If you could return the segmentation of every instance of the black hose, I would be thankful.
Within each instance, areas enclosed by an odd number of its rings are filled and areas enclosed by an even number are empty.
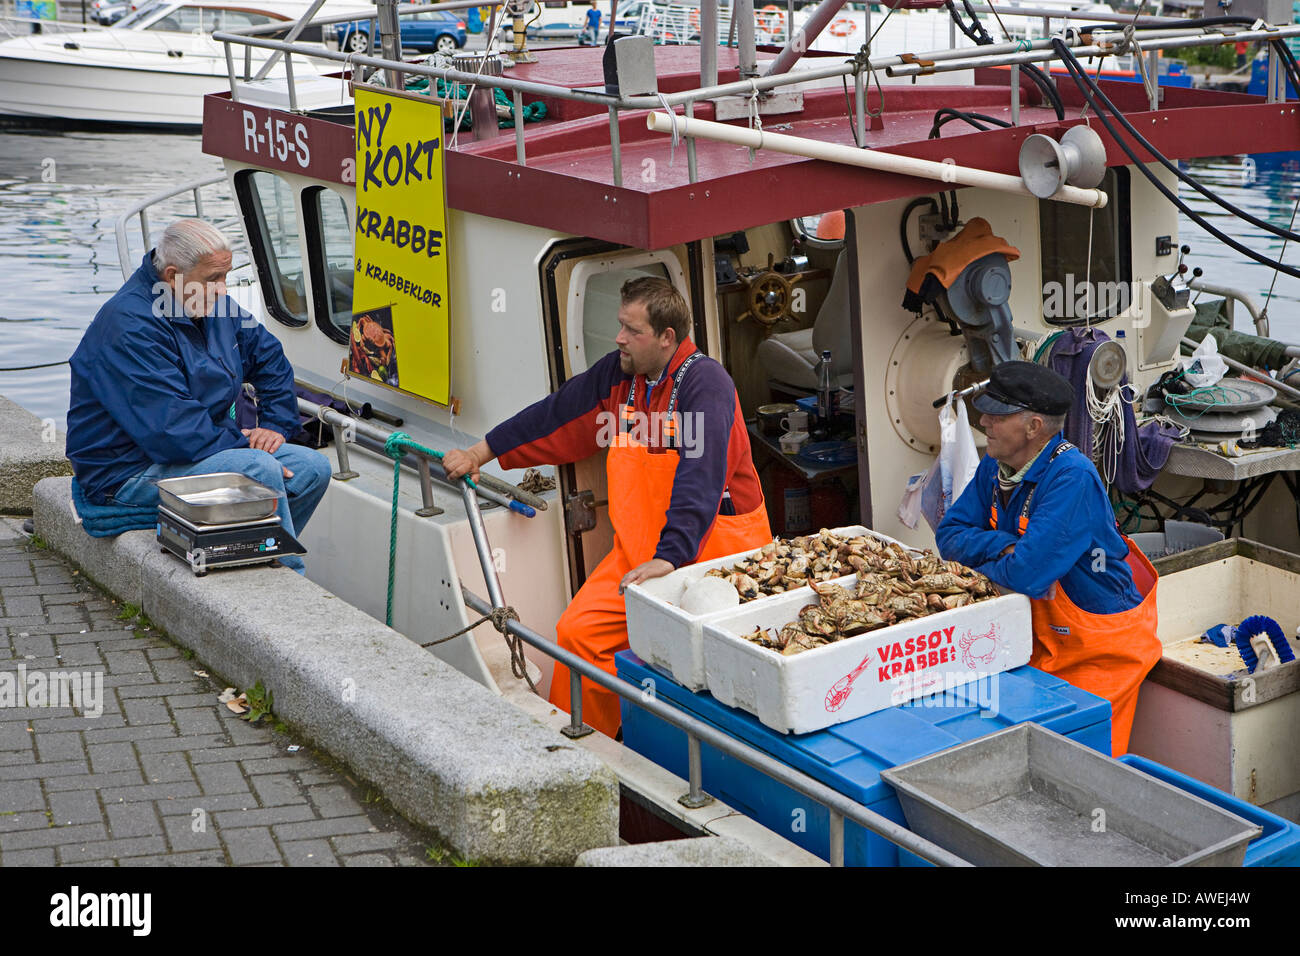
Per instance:
[[[987,123],[1006,128],[1011,128],[1014,124],[1006,120],[980,113],[963,111],[948,107],[944,107],[935,112],[933,124],[928,139],[938,138],[941,127],[951,121],[960,119],[982,131],[986,131],[990,128],[982,124]]]
[[[973,24],[973,29],[964,22],[955,7],[952,0],[947,0],[946,7],[952,20],[967,38],[978,45],[989,45],[994,42],[992,36],[986,31],[968,0],[961,0]],[[1053,108],[1058,120],[1064,119],[1064,107],[1054,83],[1049,76],[1034,64],[1022,64],[1021,69],[1038,88],[1045,102]]]
[[[1176,194],[1171,192],[1133,151],[1128,142],[1123,139],[1093,94],[1096,85],[1087,74],[1068,47],[1059,39],[1053,38],[1053,47],[1088,102],[1111,136],[1134,164],[1159,192],[1200,227],[1226,245],[1253,260],[1296,278],[1300,278],[1300,270],[1290,267],[1254,251],[1219,230],[1183,202]]]
[[[938,212],[938,205],[934,198],[927,196],[913,198],[904,208],[900,222],[900,239],[903,251],[909,265],[913,264],[915,259],[910,250],[910,245],[907,233],[908,222],[912,212],[921,206],[928,204],[933,212]]]
[[[1259,218],[1218,195],[1185,172],[1159,152],[1131,123],[1100,88],[1090,76],[1088,82],[1100,101],[1112,115],[1145,150],[1155,157],[1158,162],[1182,181],[1232,214],[1280,238],[1300,242],[1299,234]],[[1075,57],[1075,63],[1082,68]]]

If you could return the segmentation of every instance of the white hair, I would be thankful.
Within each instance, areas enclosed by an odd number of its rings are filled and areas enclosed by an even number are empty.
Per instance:
[[[1044,432],[1049,438],[1062,431],[1066,423],[1067,415],[1050,415],[1043,413],[1029,410],[1025,410],[1020,414],[1027,425],[1031,417],[1039,417],[1043,423]]]
[[[230,251],[229,241],[219,229],[204,220],[192,218],[178,220],[167,227],[159,241],[153,255],[153,264],[159,275],[169,266],[175,266],[179,272],[186,273],[195,268],[201,260],[217,252]]]

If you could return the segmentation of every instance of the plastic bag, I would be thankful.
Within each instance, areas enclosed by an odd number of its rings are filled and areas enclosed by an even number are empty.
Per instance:
[[[964,401],[954,403],[951,396],[939,414],[941,436],[940,453],[927,471],[909,478],[898,512],[899,520],[908,528],[915,528],[923,514],[932,530],[936,529],[948,509],[972,479],[978,466],[979,456],[969,424]]]
[[[968,419],[965,401],[954,402],[951,394],[949,400],[940,411],[941,440],[940,457],[946,506],[950,506],[961,494],[974,476],[980,460]]]
[[[1179,357],[1179,367],[1184,370],[1183,379],[1195,388],[1209,387],[1216,384],[1224,377],[1229,368],[1219,354],[1217,342],[1212,333],[1207,333],[1190,357]]]

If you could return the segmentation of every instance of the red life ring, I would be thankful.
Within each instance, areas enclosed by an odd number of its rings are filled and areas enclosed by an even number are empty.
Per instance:
[[[785,15],[781,8],[773,4],[769,4],[756,13],[756,21],[759,30],[769,38],[774,37],[784,32]]]
[[[848,18],[840,18],[831,22],[827,30],[831,35],[839,37],[845,37],[849,36],[856,31],[857,27],[856,21]]]
[[[693,31],[698,32],[700,28],[700,14],[698,9],[692,8],[689,15],[690,26]]]

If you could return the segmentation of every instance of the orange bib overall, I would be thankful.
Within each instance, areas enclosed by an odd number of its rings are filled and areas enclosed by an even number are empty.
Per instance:
[[[613,548],[588,577],[557,624],[557,644],[615,675],[614,654],[628,647],[624,598],[617,592],[622,579],[629,571],[654,557],[670,505],[679,454],[671,450],[656,454],[628,437],[627,426],[635,405],[635,381],[620,418],[621,430],[607,453],[607,472],[610,520],[614,530]],[[772,539],[764,503],[746,515],[718,515],[697,560],[706,560],[761,547]],[[613,738],[621,724],[618,695],[584,680],[582,699],[583,722]],[[557,662],[551,684],[550,702],[567,713],[570,709],[570,670]],[[680,380],[695,358],[695,354],[684,361],[676,373],[666,421],[671,423]]]
[[[1049,598],[1030,600],[1034,641],[1030,664],[1111,702],[1112,757],[1127,753],[1140,684],[1162,656],[1162,646],[1157,636],[1156,590],[1158,574],[1147,558],[1126,535],[1121,535],[1128,548],[1126,559],[1142,602],[1130,610],[1109,614],[1090,613],[1075,606],[1057,581]],[[1022,536],[1028,527],[1032,488],[1015,530]],[[990,526],[997,530],[997,489],[995,484]]]

